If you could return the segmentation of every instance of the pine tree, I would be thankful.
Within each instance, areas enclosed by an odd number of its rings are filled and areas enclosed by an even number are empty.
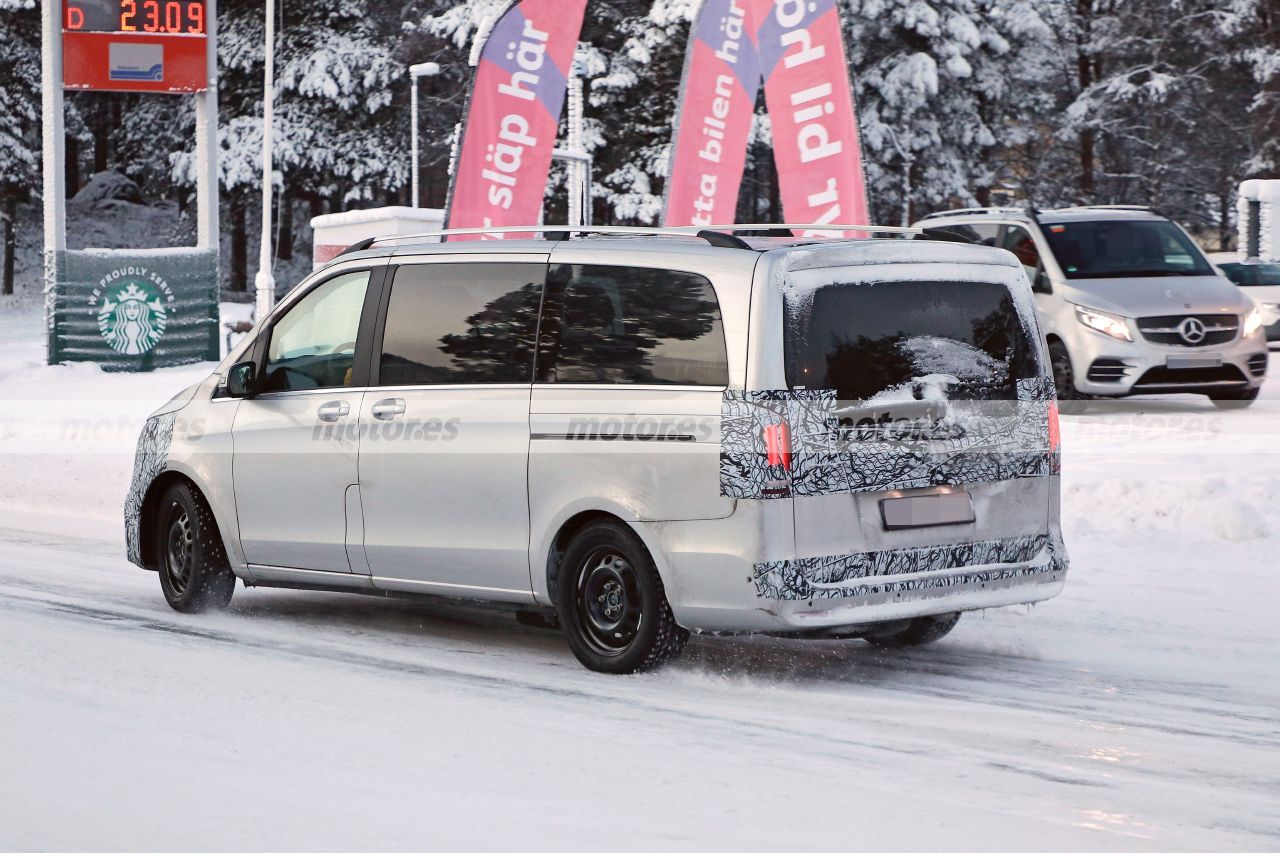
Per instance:
[[[900,224],[925,211],[949,204],[989,203],[993,189],[1019,180],[1005,165],[1006,154],[1033,139],[1047,103],[1035,93],[1044,73],[1042,62],[1051,31],[1033,4],[1019,0],[936,0],[851,0],[846,16],[846,29],[866,158],[870,193],[877,220]]]
[[[1274,5],[1261,0],[1174,0],[1138,0],[1125,4],[1081,1],[1059,13],[1075,31],[1079,92],[1067,109],[1061,135],[1081,139],[1081,176],[1079,194],[1084,201],[1149,204],[1198,231],[1215,234],[1223,247],[1232,239],[1233,192],[1242,179],[1274,173],[1280,158],[1280,30]]]
[[[39,133],[41,109],[39,36],[40,26],[38,6],[35,0],[0,0],[0,218],[3,222],[3,237],[2,293],[14,293],[14,266],[16,247],[17,205],[33,196],[39,184]]]

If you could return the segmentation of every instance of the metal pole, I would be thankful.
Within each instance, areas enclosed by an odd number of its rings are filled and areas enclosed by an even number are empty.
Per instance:
[[[262,229],[258,272],[255,277],[256,303],[256,315],[259,322],[268,315],[274,305],[274,278],[272,270],[272,220],[273,150],[272,146],[274,102],[274,78],[275,0],[266,0],[262,150]]]
[[[216,259],[219,249],[219,178],[217,166],[218,137],[217,84],[218,71],[217,58],[217,29],[216,0],[206,0],[207,62],[207,91],[196,95],[196,155],[197,247],[214,250]]]
[[[582,81],[578,74],[578,64],[574,61],[568,82],[567,93],[567,149],[576,154],[583,154],[583,92]],[[576,158],[569,161],[567,169],[568,224],[578,226],[585,224],[583,219],[584,185],[584,164]]]
[[[411,134],[411,207],[418,208],[420,203],[420,192],[419,175],[420,165],[419,142],[419,103],[418,80],[417,76],[411,74],[411,119],[412,123]]]
[[[411,156],[412,160],[411,167],[412,207],[416,208],[420,207],[420,170],[419,95],[419,78],[426,76],[433,76],[439,73],[440,66],[433,62],[414,64],[409,67],[411,86]]]
[[[47,359],[51,364],[58,359],[53,333],[57,295],[59,253],[66,249],[65,204],[65,152],[61,20],[64,3],[44,2],[42,6],[42,64],[43,160],[44,288],[47,331]]]

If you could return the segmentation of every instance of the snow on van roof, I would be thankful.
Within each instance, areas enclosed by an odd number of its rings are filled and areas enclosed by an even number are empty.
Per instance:
[[[992,247],[945,242],[890,240],[845,242],[797,247],[782,252],[771,279],[795,313],[810,311],[815,293],[822,288],[836,286],[873,286],[879,283],[911,281],[988,282],[1004,285],[1009,291],[1028,336],[1035,340],[1039,333],[1030,283],[1021,265],[1012,253]]]
[[[827,243],[808,243],[785,248],[786,256],[782,263],[790,271],[836,267],[890,264],[946,264],[990,266],[1020,268],[1017,259],[1009,252],[991,247],[951,242],[924,240],[896,240],[879,240],[843,241]]]

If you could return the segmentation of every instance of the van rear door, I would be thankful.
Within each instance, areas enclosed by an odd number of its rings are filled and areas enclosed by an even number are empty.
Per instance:
[[[895,279],[892,265],[880,266],[870,281],[865,268],[800,270],[784,288],[786,374],[790,391],[824,396],[822,417],[805,417],[791,426],[793,454],[801,470],[791,476],[797,554],[800,558],[929,548],[938,545],[1024,541],[1047,533],[1055,458],[1050,448],[1049,422],[1053,396],[1026,283],[1013,267],[912,264],[908,275]]]

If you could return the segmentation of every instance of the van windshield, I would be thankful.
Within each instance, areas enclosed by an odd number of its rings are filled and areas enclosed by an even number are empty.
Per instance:
[[[1201,252],[1185,233],[1171,222],[1155,220],[1102,220],[1046,224],[1044,232],[1062,271],[1068,279],[1180,276],[1207,276],[1215,274]]]
[[[786,374],[792,389],[835,390],[839,400],[1017,400],[1017,381],[1039,376],[1035,349],[1008,289],[999,283],[911,281],[829,285],[801,297],[787,296]]]

